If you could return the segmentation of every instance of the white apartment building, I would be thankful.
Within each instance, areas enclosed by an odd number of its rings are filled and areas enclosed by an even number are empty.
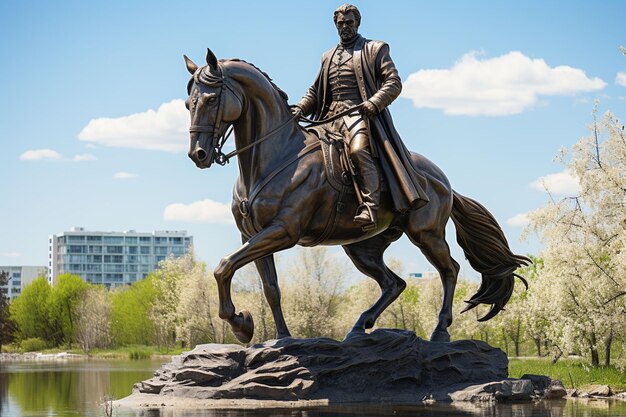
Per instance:
[[[40,276],[48,276],[47,266],[0,266],[0,273],[8,273],[8,282],[6,285],[0,286],[0,294],[7,298],[12,299],[20,295],[25,287],[29,284],[36,278]]]
[[[102,284],[109,288],[132,283],[142,279],[158,267],[158,264],[169,256],[182,256],[193,246],[193,237],[187,235],[187,231],[158,231],[143,233],[132,230],[121,232],[86,231],[83,227],[74,227],[68,232],[49,236],[49,269],[48,280],[51,285],[55,284],[58,276],[67,273],[79,275],[86,281],[93,284]]]

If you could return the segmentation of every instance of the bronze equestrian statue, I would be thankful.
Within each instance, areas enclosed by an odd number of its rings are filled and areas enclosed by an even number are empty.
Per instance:
[[[248,343],[253,336],[254,324],[249,311],[237,313],[231,298],[231,281],[236,270],[254,261],[263,283],[264,293],[273,313],[278,339],[290,336],[281,308],[281,298],[273,254],[293,246],[342,245],[347,255],[361,272],[377,281],[381,289],[380,298],[359,316],[350,333],[361,333],[372,327],[379,316],[404,290],[406,283],[385,265],[383,255],[388,246],[405,234],[424,254],[439,272],[443,286],[443,302],[431,340],[443,342],[450,340],[448,328],[452,322],[452,305],[459,267],[451,257],[445,237],[445,226],[450,217],[455,223],[458,241],[472,267],[482,274],[482,283],[477,293],[468,300],[466,311],[482,303],[491,305],[491,310],[480,320],[488,320],[500,312],[512,294],[516,268],[531,263],[528,258],[513,254],[497,221],[482,205],[453,191],[444,173],[433,163],[421,155],[406,151],[391,123],[386,101],[376,104],[377,92],[369,89],[381,82],[374,78],[362,84],[366,91],[350,98],[356,102],[363,99],[363,115],[353,120],[360,126],[368,116],[373,149],[380,157],[386,185],[380,194],[375,225],[364,230],[353,218],[360,202],[351,187],[336,177],[335,147],[340,148],[343,141],[332,141],[300,126],[298,114],[293,115],[285,94],[267,75],[252,64],[237,59],[220,60],[208,49],[205,66],[199,67],[185,56],[186,66],[192,77],[189,83],[186,104],[191,116],[189,156],[199,168],[208,168],[215,162],[224,165],[231,157],[238,156],[239,174],[233,192],[232,211],[243,242],[241,247],[221,260],[214,272],[219,292],[219,316],[230,324],[235,335],[241,342]],[[353,58],[361,47],[361,62],[389,55],[385,44],[365,40],[359,37],[354,43]],[[322,117],[338,110],[330,109],[340,96],[323,105],[318,101],[315,113]],[[226,155],[221,151],[233,127],[236,150]],[[416,183],[408,181],[413,176],[394,177],[401,169],[418,174]],[[412,195],[404,186],[419,184],[422,189]],[[372,76],[373,68],[363,68],[363,78]],[[346,140],[365,142],[358,134]],[[420,201],[429,202],[416,211]],[[368,110],[368,100],[377,108]],[[367,168],[360,166],[361,176]]]
[[[378,155],[397,211],[403,212],[420,208],[428,202],[428,198],[421,185],[426,183],[426,179],[414,169],[410,162],[410,154],[402,142],[395,128],[387,106],[399,96],[402,88],[400,78],[389,53],[389,46],[384,42],[367,40],[357,32],[362,18],[356,6],[346,4],[334,11],[334,20],[340,39],[340,44],[323,54],[321,69],[314,83],[296,106],[296,112],[305,115],[314,114],[314,120],[324,119],[361,103],[360,114],[347,115],[333,122],[330,128],[343,136],[348,146],[351,161],[356,167],[356,176],[363,202],[353,220],[366,226],[375,223],[380,197],[380,184],[378,164],[374,160],[374,155]]]

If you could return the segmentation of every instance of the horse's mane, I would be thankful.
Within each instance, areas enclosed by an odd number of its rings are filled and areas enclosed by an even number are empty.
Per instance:
[[[211,71],[207,71],[206,68],[209,66],[204,66],[198,71],[194,75],[189,82],[187,88],[189,94],[193,81],[199,82],[203,84],[210,85],[220,84],[222,79],[214,75]],[[269,75],[252,63],[246,61],[241,59],[230,59],[226,61],[237,62],[241,62],[249,65],[263,75],[271,85],[278,93],[281,98],[287,103],[288,101],[288,95],[279,87],[275,84]]]
[[[286,103],[288,100],[288,96],[286,92],[285,92],[273,82],[272,78],[265,72],[252,63],[241,59],[230,59],[230,61],[239,62],[241,62],[247,64],[251,66],[262,74],[269,82],[275,90],[279,93],[280,97],[284,99]]]

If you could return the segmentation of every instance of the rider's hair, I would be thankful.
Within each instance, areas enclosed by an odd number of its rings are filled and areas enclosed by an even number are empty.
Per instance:
[[[351,12],[354,14],[357,24],[357,26],[359,26],[361,21],[361,16],[359,11],[357,7],[353,5],[349,4],[344,4],[337,9],[335,10],[333,20],[336,25],[337,19],[339,14],[343,14],[343,15],[347,14]]]

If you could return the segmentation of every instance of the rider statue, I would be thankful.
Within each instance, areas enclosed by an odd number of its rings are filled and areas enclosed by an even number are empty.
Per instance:
[[[378,166],[374,158],[379,159],[382,172],[389,186],[395,209],[401,212],[418,209],[429,202],[424,189],[427,180],[413,168],[410,155],[395,128],[387,106],[398,97],[401,91],[401,80],[389,53],[389,46],[384,42],[365,39],[358,33],[361,17],[359,10],[353,5],[345,4],[334,11],[334,20],[340,39],[340,44],[323,54],[321,68],[316,80],[302,99],[294,106],[294,112],[306,115],[313,114],[313,119],[320,120],[334,115],[360,104],[359,112],[346,115],[334,121],[330,127],[332,131],[341,134],[348,146],[351,161],[356,169],[356,180],[362,195],[362,203],[353,220],[365,227],[376,223],[376,214],[380,200],[381,181]]]

